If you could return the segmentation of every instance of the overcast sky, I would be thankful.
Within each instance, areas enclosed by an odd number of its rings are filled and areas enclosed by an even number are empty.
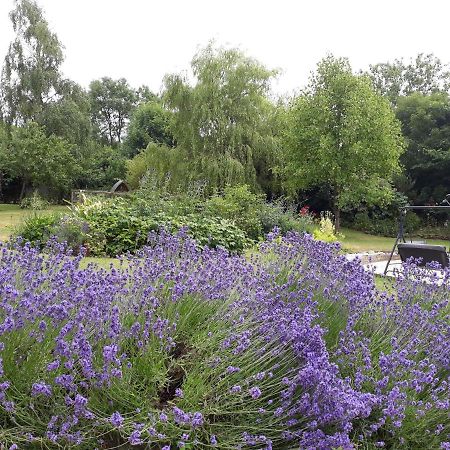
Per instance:
[[[409,1],[401,0],[317,0],[313,1],[289,0],[104,0],[38,0],[52,29],[64,45],[66,58],[63,67],[64,75],[86,87],[91,80],[105,76],[116,78],[125,77],[134,88],[146,83],[154,91],[160,90],[164,74],[186,70],[193,55],[211,39],[222,45],[237,46],[270,68],[281,68],[282,72],[274,86],[278,93],[289,92],[304,85],[317,62],[328,53],[349,58],[354,69],[365,69],[372,63],[388,61],[400,57],[412,57],[420,52],[433,53],[446,63],[450,61],[449,33],[450,15],[450,2],[446,0]],[[8,12],[13,8],[14,0],[0,0],[0,55],[2,63],[13,34]]]

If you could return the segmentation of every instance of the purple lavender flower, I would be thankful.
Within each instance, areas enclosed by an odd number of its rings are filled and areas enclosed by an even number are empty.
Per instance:
[[[249,393],[252,398],[255,399],[259,398],[261,395],[261,389],[260,391],[259,387],[255,386],[255,387],[250,388]]]
[[[194,428],[196,427],[200,427],[202,426],[204,421],[203,416],[200,412],[195,412],[193,415],[191,423]]]
[[[243,390],[242,389],[240,385],[234,385],[230,390],[231,393],[234,394],[239,393]]]
[[[52,396],[52,391],[51,386],[48,385],[42,382],[38,383],[33,383],[32,387],[32,391],[31,393],[32,397],[37,397],[35,396],[42,395],[48,397]]]
[[[111,424],[115,427],[118,428],[122,426],[124,422],[124,420],[120,413],[116,411],[111,415],[110,420]]]
[[[183,398],[184,394],[182,390],[183,389],[177,388],[175,391],[175,396],[181,398]]]

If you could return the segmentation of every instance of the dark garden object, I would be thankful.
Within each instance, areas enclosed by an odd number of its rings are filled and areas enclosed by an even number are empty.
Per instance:
[[[412,257],[421,260],[420,265],[425,265],[426,263],[434,261],[440,263],[442,267],[449,267],[449,258],[444,246],[438,246],[415,243],[406,244],[406,240],[404,234],[404,223],[407,212],[411,210],[433,210],[450,212],[450,194],[447,194],[445,199],[438,205],[434,206],[405,206],[400,209],[399,228],[397,237],[384,271],[385,276],[386,274],[396,248],[398,248],[400,256],[403,262],[408,258]]]

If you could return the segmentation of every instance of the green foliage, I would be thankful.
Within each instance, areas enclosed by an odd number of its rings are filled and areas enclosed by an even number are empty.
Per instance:
[[[309,214],[297,214],[294,208],[281,199],[268,203],[264,203],[260,210],[260,218],[263,230],[265,234],[270,232],[276,227],[280,229],[281,233],[284,234],[290,231],[305,232],[312,234],[315,228],[313,216]]]
[[[406,171],[412,182],[412,186],[408,194],[413,201],[419,204],[433,204],[441,201],[450,190],[450,100],[447,93],[437,93],[426,95],[416,93],[399,99],[396,111],[396,115],[402,124],[402,130],[407,140],[407,148],[402,158]]]
[[[102,145],[92,141],[81,151],[80,159],[81,169],[75,182],[77,187],[84,189],[104,189],[109,190],[115,181],[125,178],[125,168],[126,160],[121,151],[117,148]]]
[[[352,227],[358,230],[367,232],[369,234],[394,237],[398,234],[398,219],[390,217],[369,216],[369,212],[365,211],[355,214],[353,224],[352,222]],[[419,216],[413,212],[409,212],[406,217],[404,225],[405,227],[405,233],[411,234],[417,231],[420,227],[422,222]]]
[[[398,232],[398,224],[400,213],[400,209],[408,204],[407,196],[395,190],[392,200],[382,208],[378,207],[370,207],[362,204],[359,208],[346,211],[345,216],[347,222],[350,227],[370,234],[377,235],[395,237]],[[405,222],[405,229],[406,233],[413,233],[421,226],[421,220],[418,215],[413,212],[408,212]]]
[[[114,80],[108,77],[103,77],[102,79],[91,81],[89,88],[89,94],[91,103],[92,119],[100,135],[108,145],[113,146],[122,142],[122,137],[131,114],[136,102],[136,93],[128,84],[124,78]]]
[[[409,63],[405,63],[402,59],[397,59],[392,63],[388,62],[371,65],[369,74],[375,87],[381,94],[385,96],[395,105],[401,97],[416,92],[416,93],[429,94],[439,91],[446,91],[450,86],[450,73],[447,66],[443,65],[440,59],[431,54],[427,54],[419,53],[415,59],[411,59]]]
[[[193,182],[192,175],[189,170],[186,152],[179,148],[170,148],[162,144],[150,143],[146,149],[127,162],[127,180],[131,188],[135,189],[142,185],[151,183],[157,189],[164,187],[169,192],[174,193],[186,190],[189,184]]]
[[[83,247],[87,247],[87,253],[89,253],[88,240],[88,235],[89,227],[86,222],[72,215],[62,215],[50,230],[51,236],[61,243],[66,243],[68,247],[78,254],[82,246]]]
[[[16,229],[13,235],[13,239],[21,237],[25,242],[29,242],[33,245],[43,248],[44,246],[52,235],[55,226],[59,220],[59,216],[55,214],[50,215],[46,214],[41,214],[35,213],[25,219],[24,223]]]
[[[1,79],[1,105],[3,116],[8,124],[19,124],[32,120],[37,121],[39,116],[48,104],[52,102],[60,91],[61,76],[59,70],[63,60],[62,46],[55,34],[51,32],[41,10],[34,0],[17,0],[10,16],[15,34],[15,38],[10,45],[4,63]]]
[[[173,233],[185,227],[189,235],[195,239],[199,246],[222,247],[232,252],[240,253],[275,227],[279,227],[283,233],[291,230],[312,232],[314,224],[310,216],[297,217],[280,204],[265,204],[263,196],[252,193],[248,186],[227,187],[223,197],[215,196],[205,201],[201,189],[196,192],[192,190],[172,196],[158,186],[148,186],[141,188],[136,195],[106,199],[95,197],[85,198],[83,203],[72,205],[71,214],[63,217],[49,228],[46,222],[41,225],[39,240],[53,236],[60,242],[67,242],[70,248],[78,252],[81,245],[86,246],[91,256],[114,256],[128,252],[134,252],[146,244],[148,235],[151,231],[158,232],[161,228]],[[23,231],[29,236],[28,227]],[[39,229],[39,223],[33,229]]]
[[[32,195],[24,198],[20,203],[20,209],[42,210],[47,209],[50,205],[48,201],[41,196],[37,190],[35,190]]]
[[[164,99],[166,105],[174,112],[171,129],[177,144],[187,153],[190,166],[197,179],[206,180],[212,192],[217,188],[222,189],[227,185],[248,184],[255,190],[259,173],[269,174],[267,165],[277,146],[274,130],[274,107],[267,99],[271,80],[275,74],[256,61],[245,56],[237,49],[215,49],[211,44],[196,55],[191,64],[196,83],[193,87],[188,83],[188,79],[179,75],[166,76]]]
[[[53,135],[47,137],[43,129],[33,122],[29,122],[25,127],[13,128],[10,143],[0,156],[0,170],[7,174],[11,178],[16,178],[22,180],[22,188],[21,199],[28,186],[34,188],[45,187],[52,194],[57,196],[62,192],[68,192],[72,184],[78,168],[77,163],[71,152],[71,145],[64,140]]]
[[[289,117],[289,125],[285,138],[284,160],[280,170],[284,174],[285,185],[291,192],[316,186],[327,185],[331,192],[331,200],[337,228],[339,228],[339,211],[344,207],[365,202],[372,204],[386,203],[390,199],[392,192],[389,182],[394,174],[399,171],[399,157],[403,149],[403,142],[399,124],[386,99],[376,94],[367,78],[353,74],[347,60],[334,58],[330,56],[321,61],[308,87],[293,103]]]
[[[90,117],[90,106],[89,97],[84,89],[72,81],[65,80],[60,83],[60,94],[55,101],[48,103],[37,117],[37,122],[44,127],[47,135],[53,134],[63,138],[72,144],[76,145],[79,151],[89,146],[92,136],[92,127]]]
[[[130,251],[132,252],[146,244],[148,233],[164,228],[169,231],[174,232],[184,228],[188,228],[188,234],[192,237],[202,246],[207,245],[213,247],[221,246],[233,252],[242,252],[250,243],[244,232],[229,220],[216,217],[204,217],[199,214],[192,213],[183,215],[170,214],[150,208],[146,210],[142,208],[142,202],[136,202],[129,199],[116,198],[108,200],[89,199],[83,204],[73,206],[73,212],[75,216],[89,225],[87,245],[92,255],[105,255],[114,256]]]
[[[151,101],[140,105],[134,110],[127,130],[127,135],[124,144],[125,152],[132,158],[141,151],[147,148],[148,144],[152,143],[164,145],[170,147],[174,146],[174,140],[169,130],[169,125],[171,114],[157,101]]]
[[[205,202],[205,211],[208,215],[222,217],[233,221],[246,233],[248,237],[254,240],[258,240],[263,234],[263,229],[260,214],[262,208],[264,204],[264,200],[263,195],[252,193],[247,185],[241,186],[226,186],[223,196],[214,196]]]
[[[328,211],[321,214],[319,221],[319,227],[313,230],[313,234],[314,238],[326,242],[333,242],[337,241],[336,230],[333,221],[333,215]]]
[[[311,215],[298,215],[283,204],[282,200],[275,202],[267,203],[262,194],[255,194],[250,191],[250,187],[246,185],[241,186],[230,186],[226,187],[223,196],[216,195],[205,201],[204,206],[204,213],[210,215],[225,218],[233,221],[246,233],[248,237],[254,240],[258,240],[263,238],[265,234],[271,231],[276,227],[283,233],[290,231],[307,232],[312,233],[315,226]]]

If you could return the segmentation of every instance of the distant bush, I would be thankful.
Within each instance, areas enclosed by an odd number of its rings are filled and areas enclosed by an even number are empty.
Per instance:
[[[357,230],[363,231],[370,234],[379,235],[390,237],[395,237],[398,232],[400,209],[408,204],[408,200],[403,194],[396,192],[391,202],[383,208],[377,207],[365,207],[357,211],[348,211],[344,221],[345,225]],[[418,230],[422,224],[421,218],[415,212],[408,212],[405,221],[405,233],[412,233]]]
[[[34,214],[25,219],[24,223],[17,228],[13,234],[13,239],[20,236],[24,241],[29,242],[34,246],[41,248],[43,248],[53,233],[54,228],[60,219],[58,215],[54,214],[50,215],[46,214]]]
[[[205,202],[205,210],[207,214],[218,216],[234,221],[241,229],[245,231],[248,237],[254,240],[262,239],[264,235],[272,231],[275,227],[280,229],[283,234],[289,231],[306,232],[312,233],[315,227],[313,216],[309,214],[297,214],[281,200],[275,202],[267,203],[264,198],[264,195],[252,193],[247,185],[235,186],[226,188],[223,196],[215,196]]]
[[[85,246],[88,239],[87,234],[88,228],[88,224],[71,215],[49,214],[35,214],[25,219],[23,224],[17,227],[13,235],[13,240],[21,239],[24,242],[28,242],[33,246],[43,249],[51,238],[60,243],[65,243],[68,249],[72,250],[74,254],[78,254],[81,248]]]
[[[76,254],[78,254],[82,247],[87,247],[86,252],[90,253],[87,245],[89,226],[87,222],[83,221],[78,218],[71,215],[63,215],[50,230],[53,237],[56,238],[57,242],[64,243]]]
[[[91,256],[114,256],[130,252],[135,252],[146,244],[149,233],[164,229],[172,233],[186,227],[189,236],[195,239],[199,246],[222,247],[231,252],[240,253],[246,248],[263,239],[264,235],[276,227],[284,234],[289,231],[306,232],[312,233],[315,227],[313,216],[309,214],[296,214],[280,201],[276,203],[266,203],[262,194],[255,194],[246,186],[227,187],[222,196],[217,195],[205,200],[202,185],[193,183],[185,192],[171,193],[149,174],[142,180],[141,188],[133,195],[127,197],[103,198],[84,198],[82,202],[72,206],[71,213],[59,219],[49,218],[27,223],[17,233],[23,235],[24,239],[42,246],[53,235],[58,242],[64,242],[77,254],[83,245]]]
[[[209,215],[228,219],[234,221],[247,235],[250,239],[257,240],[263,236],[263,228],[260,215],[265,203],[263,195],[252,193],[247,185],[226,187],[223,196],[215,196],[206,201],[204,206],[205,212]]]
[[[28,196],[23,199],[20,203],[20,208],[22,209],[41,210],[45,209],[49,207],[50,203],[45,199],[35,190],[31,196]]]

